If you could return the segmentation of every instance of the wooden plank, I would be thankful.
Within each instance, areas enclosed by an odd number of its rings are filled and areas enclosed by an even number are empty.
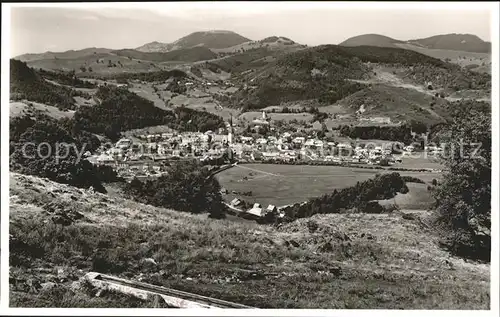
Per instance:
[[[132,281],[94,272],[90,272],[85,275],[85,279],[90,282],[93,286],[103,289],[109,289],[134,296],[145,300],[155,296],[160,296],[168,306],[179,308],[254,308],[239,304],[195,294],[145,283]]]

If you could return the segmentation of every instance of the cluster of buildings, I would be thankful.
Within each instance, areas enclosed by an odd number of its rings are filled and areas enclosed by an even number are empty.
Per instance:
[[[240,216],[242,216],[245,218],[256,219],[265,217],[267,214],[272,213],[276,214],[279,217],[284,217],[285,213],[284,214],[283,208],[279,208],[274,205],[269,205],[265,209],[260,203],[254,203],[251,208],[245,210],[241,209],[242,202],[238,198],[234,198],[230,203],[229,207],[234,210],[237,210]]]
[[[208,131],[204,133],[198,132],[192,132],[178,133],[174,132],[157,134],[142,135],[132,138],[123,138],[111,146],[105,145],[98,149],[94,155],[89,155],[86,159],[98,165],[113,165],[121,177],[148,177],[161,175],[162,171],[163,161],[189,159],[196,158],[200,160],[214,159],[219,158],[228,150],[232,137],[232,133],[221,133],[224,131]]]
[[[394,156],[392,152],[392,148],[384,148],[380,145],[373,148],[364,148],[360,146],[354,146],[349,143],[342,143],[322,140],[316,137],[292,137],[291,133],[286,132],[279,137],[271,136],[264,138],[262,137],[255,139],[251,137],[238,137],[236,143],[231,144],[234,153],[237,158],[242,161],[264,161],[268,160],[288,162],[302,160],[361,163],[370,164],[380,164],[384,159],[390,164],[396,163],[401,161],[401,157]]]
[[[340,143],[323,140],[316,137],[294,136],[289,132],[285,132],[280,135],[261,136],[257,137],[240,135],[235,137],[231,119],[226,128],[222,128],[217,131],[195,132],[180,132],[173,131],[155,134],[147,134],[137,135],[132,138],[123,138],[111,146],[104,146],[88,158],[95,163],[113,165],[124,175],[135,175],[148,176],[161,175],[162,170],[159,166],[162,161],[190,158],[195,158],[201,161],[220,158],[230,150],[232,157],[239,161],[268,161],[272,162],[323,161],[380,164],[384,159],[391,164],[402,160],[393,156],[390,149],[384,149],[377,147],[370,149],[355,147],[349,143]],[[265,112],[261,118],[253,121],[258,124],[270,124]]]

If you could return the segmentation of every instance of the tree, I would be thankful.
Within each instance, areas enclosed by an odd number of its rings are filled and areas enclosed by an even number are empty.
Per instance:
[[[436,210],[438,214],[438,224],[444,228],[445,235],[442,242],[453,254],[489,261],[491,245],[491,140],[491,110],[490,105],[480,102],[466,101],[453,108],[453,121],[449,124],[450,139],[447,145],[450,150],[445,160],[448,170],[434,192],[436,200]],[[475,154],[477,143],[481,145],[480,149]]]
[[[126,192],[139,200],[152,205],[164,207],[186,212],[197,213],[209,213],[209,217],[214,218],[224,218],[226,209],[222,201],[222,197],[220,193],[221,186],[210,170],[199,163],[195,161],[187,161],[183,162],[176,162],[167,168],[167,174],[155,180],[146,181],[144,184],[137,180],[133,180],[126,188]]]
[[[54,181],[78,187],[87,188],[91,186],[98,191],[106,192],[101,182],[106,179],[111,180],[116,179],[116,172],[98,168],[82,158],[77,154],[88,149],[86,142],[82,142],[78,139],[83,136],[75,130],[76,137],[69,132],[66,125],[45,115],[39,115],[33,120],[27,117],[11,121],[11,143],[10,168],[21,173],[45,177]]]

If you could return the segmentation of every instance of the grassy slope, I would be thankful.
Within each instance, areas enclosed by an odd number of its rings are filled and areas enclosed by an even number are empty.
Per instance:
[[[96,75],[103,76],[127,72],[140,72],[157,71],[163,69],[163,68],[150,61],[141,61],[127,58],[127,57],[104,53],[103,54],[89,55],[71,59],[48,59],[31,61],[27,62],[28,66],[35,68],[40,68],[50,70],[57,70],[59,69],[67,71],[75,70],[77,76]],[[79,69],[82,67],[92,67],[92,72],[83,72]],[[118,66],[116,67],[108,67],[109,60],[110,61]],[[118,64],[119,61],[123,66],[123,67]]]
[[[436,246],[434,233],[425,229],[415,221],[402,219],[400,215],[323,215],[294,222],[279,229],[255,224],[216,220],[138,204],[119,198],[96,194],[88,194],[76,189],[31,177],[11,174],[10,233],[17,246],[11,245],[11,305],[84,306],[95,305],[96,300],[83,291],[71,291],[71,282],[88,271],[106,267],[113,274],[150,282],[259,307],[295,308],[402,308],[489,309],[489,265],[470,263],[452,257]],[[66,209],[74,208],[88,217],[66,228],[42,221],[48,218],[39,205],[54,200],[62,201]],[[58,279],[61,272],[66,272],[66,282],[61,282],[50,292],[30,293],[24,288],[28,280],[43,282]],[[98,306],[125,306],[125,302],[104,296]],[[152,268],[141,267],[140,260],[147,257],[153,257],[159,266]],[[277,274],[274,276],[249,276],[245,269]],[[318,223],[318,230],[312,234],[305,223],[310,220]],[[22,248],[20,242],[28,243],[32,248]],[[56,192],[60,198],[52,197]]]
[[[437,104],[434,107],[438,108],[446,103],[444,99],[440,98],[433,99],[431,95],[427,94],[411,89],[380,84],[381,85],[374,85],[370,88],[366,88],[351,95],[338,102],[339,104],[343,105],[352,112],[357,111],[361,105],[365,105],[365,111],[362,116],[371,117],[384,116],[389,117],[395,122],[406,120],[415,120],[428,123],[433,123],[442,122],[443,118],[432,109],[430,105],[433,102]]]

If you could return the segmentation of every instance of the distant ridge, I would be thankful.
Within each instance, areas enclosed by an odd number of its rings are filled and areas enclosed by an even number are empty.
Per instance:
[[[491,52],[491,43],[484,41],[475,35],[469,34],[454,34],[438,35],[426,38],[407,41],[410,43],[415,45],[419,45],[427,48],[434,49],[439,49],[452,50],[472,52],[485,53]]]
[[[385,36],[377,34],[366,34],[352,37],[338,44],[342,46],[363,46],[396,47],[401,47],[397,44],[411,44],[422,48],[448,50],[484,53],[491,53],[491,43],[484,41],[475,35],[469,34],[458,34],[454,33],[450,34],[438,35],[426,38],[416,39],[405,41],[398,40]]]
[[[210,49],[221,49],[230,47],[250,41],[251,40],[232,31],[222,30],[212,30],[206,31],[195,32],[183,37],[172,43],[164,43],[156,42],[147,43],[135,49],[142,52],[166,52],[174,50],[191,48],[198,46],[203,46]]]
[[[341,46],[369,46],[386,47],[390,47],[397,48],[397,43],[402,43],[404,42],[389,37],[377,34],[366,34],[357,36],[348,39],[339,44]]]

